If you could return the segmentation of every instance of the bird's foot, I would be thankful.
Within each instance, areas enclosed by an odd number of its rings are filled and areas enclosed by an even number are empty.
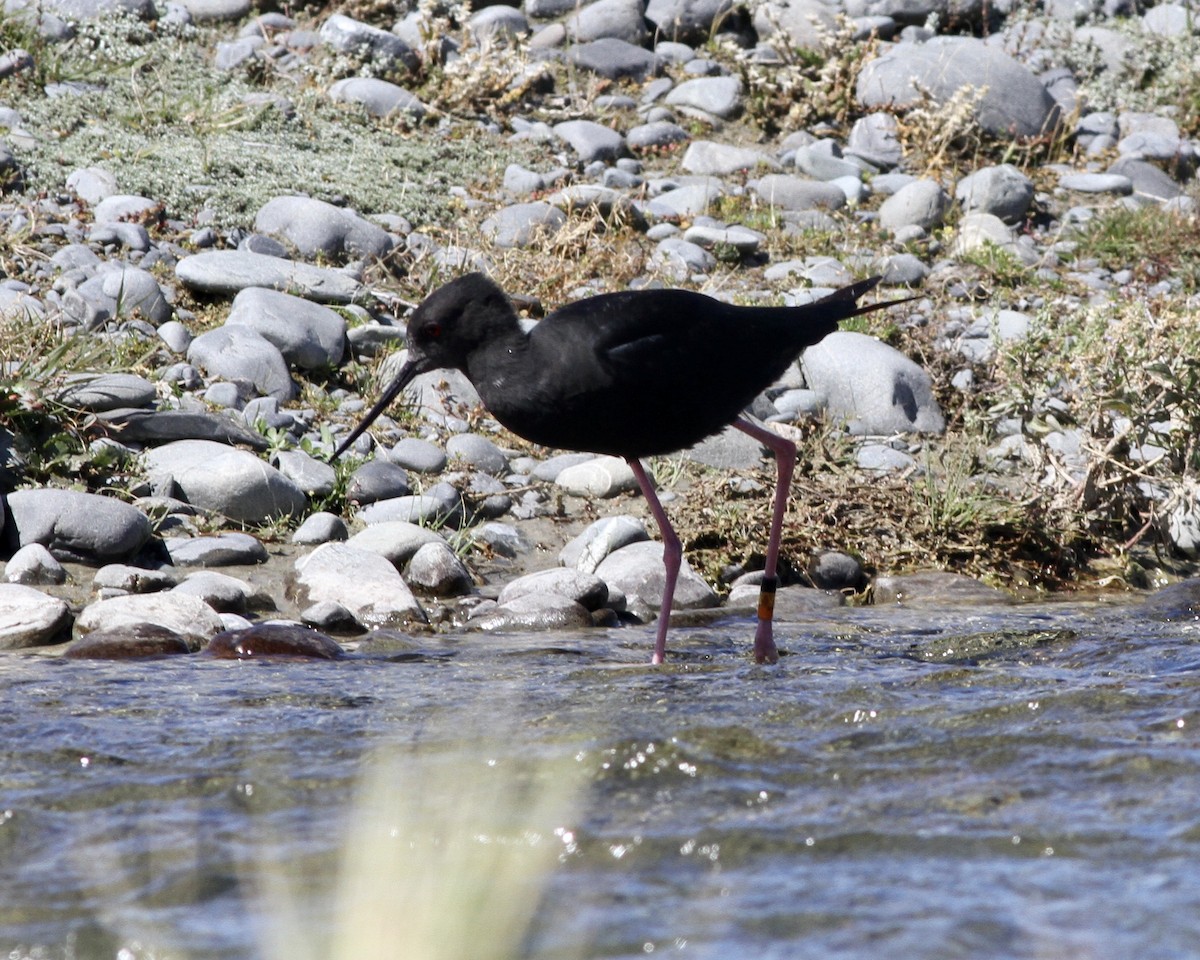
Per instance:
[[[779,656],[777,648],[773,638],[772,622],[760,620],[757,625],[754,643],[754,654],[756,662],[762,664],[774,664],[778,662]]]

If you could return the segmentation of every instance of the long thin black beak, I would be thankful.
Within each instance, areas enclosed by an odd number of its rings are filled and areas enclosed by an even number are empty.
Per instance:
[[[349,448],[388,407],[404,388],[422,371],[415,361],[409,358],[402,366],[400,371],[378,401],[334,452],[331,460],[336,460]]]

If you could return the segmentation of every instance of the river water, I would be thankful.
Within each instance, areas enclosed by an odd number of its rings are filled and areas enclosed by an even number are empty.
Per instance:
[[[652,628],[531,635],[467,635],[381,642],[342,662],[235,662],[184,656],[152,662],[71,661],[29,654],[0,655],[0,956],[51,958],[550,958],[674,956],[704,958],[1200,958],[1200,624],[1154,622],[1128,603],[1071,603],[931,611],[846,609],[778,625],[782,663],[759,668],[746,657],[753,626],[743,619],[672,631],[670,664],[647,668]]]

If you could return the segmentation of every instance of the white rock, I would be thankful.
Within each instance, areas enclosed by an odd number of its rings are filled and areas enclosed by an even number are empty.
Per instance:
[[[343,543],[334,542],[322,545],[296,561],[293,578],[288,588],[302,607],[326,601],[340,603],[361,623],[368,626],[402,626],[415,621],[424,622],[427,617],[394,565],[383,556]]]
[[[102,600],[88,605],[79,616],[78,625],[81,632],[86,633],[101,629],[116,629],[144,623],[156,624],[186,637],[190,645],[199,645],[225,628],[215,609],[197,597],[168,591],[148,594],[134,594]]]

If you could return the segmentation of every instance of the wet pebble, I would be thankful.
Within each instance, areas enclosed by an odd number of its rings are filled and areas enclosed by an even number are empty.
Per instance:
[[[52,643],[62,638],[71,628],[72,614],[66,602],[32,587],[10,583],[0,583],[0,650],[10,650]]]
[[[223,631],[213,636],[200,652],[205,656],[221,659],[319,659],[328,660],[341,659],[345,654],[341,645],[327,635],[301,624],[268,623],[255,625],[242,629]]]
[[[134,623],[127,626],[93,630],[73,640],[63,652],[63,657],[70,659],[91,659],[114,660],[145,659],[192,653],[192,647],[184,635],[161,625],[150,623]]]
[[[872,585],[872,600],[877,605],[895,604],[913,607],[928,606],[943,606],[948,604],[1011,603],[1012,597],[1005,592],[964,575],[940,571],[931,571],[876,577]]]

